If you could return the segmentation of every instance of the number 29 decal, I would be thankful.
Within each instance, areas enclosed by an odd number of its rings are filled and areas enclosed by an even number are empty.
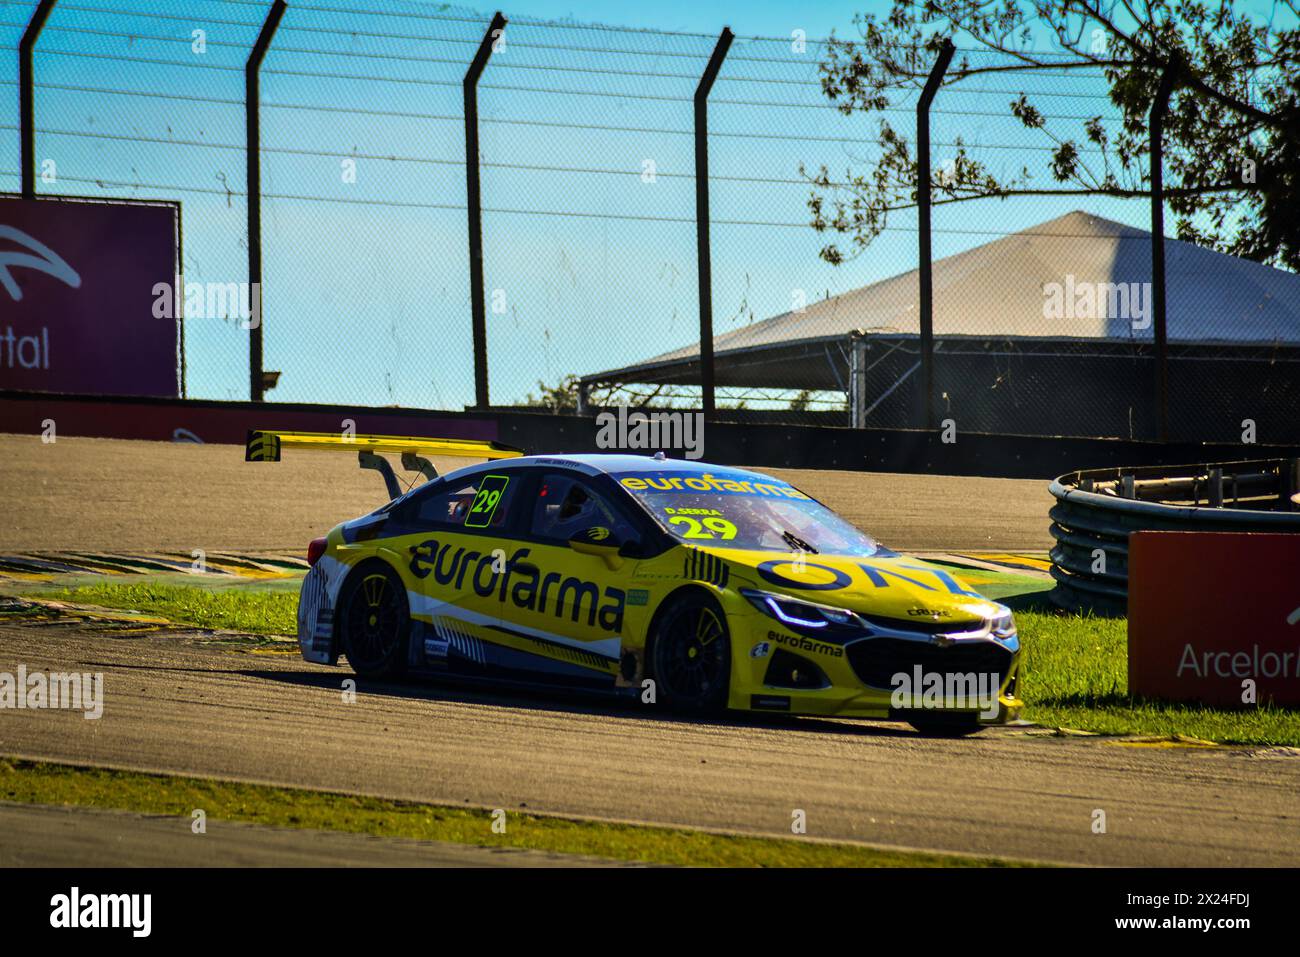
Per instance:
[[[474,528],[484,528],[489,526],[497,508],[501,502],[510,477],[503,475],[486,475],[479,487],[463,525]]]
[[[723,518],[710,516],[700,519],[682,515],[675,515],[668,519],[669,524],[683,528],[682,537],[686,539],[711,539],[720,538],[724,540],[734,539],[737,533],[737,528],[733,523]]]

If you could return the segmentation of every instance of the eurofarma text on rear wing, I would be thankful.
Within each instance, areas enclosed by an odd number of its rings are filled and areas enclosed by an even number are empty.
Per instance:
[[[302,432],[266,430],[249,430],[246,443],[245,460],[251,462],[279,462],[285,447],[319,451],[357,451],[360,468],[377,470],[383,476],[390,498],[397,498],[402,492],[392,465],[378,453],[399,453],[404,470],[421,473],[428,481],[439,475],[427,456],[451,456],[493,459],[520,457],[522,450],[490,440],[458,439]]]

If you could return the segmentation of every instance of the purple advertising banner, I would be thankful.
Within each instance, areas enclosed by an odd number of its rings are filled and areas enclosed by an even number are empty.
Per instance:
[[[31,200],[0,194],[0,388],[51,392],[178,397],[184,393],[181,321],[178,317],[154,318],[159,283],[170,289],[178,282],[179,208],[176,204],[43,198]]]

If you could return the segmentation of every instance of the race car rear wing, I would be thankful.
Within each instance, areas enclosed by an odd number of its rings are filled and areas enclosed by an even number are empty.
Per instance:
[[[421,473],[429,482],[439,475],[426,455],[435,455],[496,459],[516,457],[523,455],[522,450],[489,440],[454,439],[260,430],[250,430],[247,437],[245,460],[251,462],[279,462],[284,447],[321,451],[357,451],[360,468],[378,470],[384,478],[390,499],[400,497],[402,491],[390,463],[377,453],[400,453],[404,470]]]

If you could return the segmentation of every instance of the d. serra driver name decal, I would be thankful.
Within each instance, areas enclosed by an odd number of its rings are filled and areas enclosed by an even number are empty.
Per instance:
[[[509,481],[509,476],[494,474],[485,476],[474,498],[464,523],[465,527],[482,528],[489,526],[497,508],[500,504]]]

